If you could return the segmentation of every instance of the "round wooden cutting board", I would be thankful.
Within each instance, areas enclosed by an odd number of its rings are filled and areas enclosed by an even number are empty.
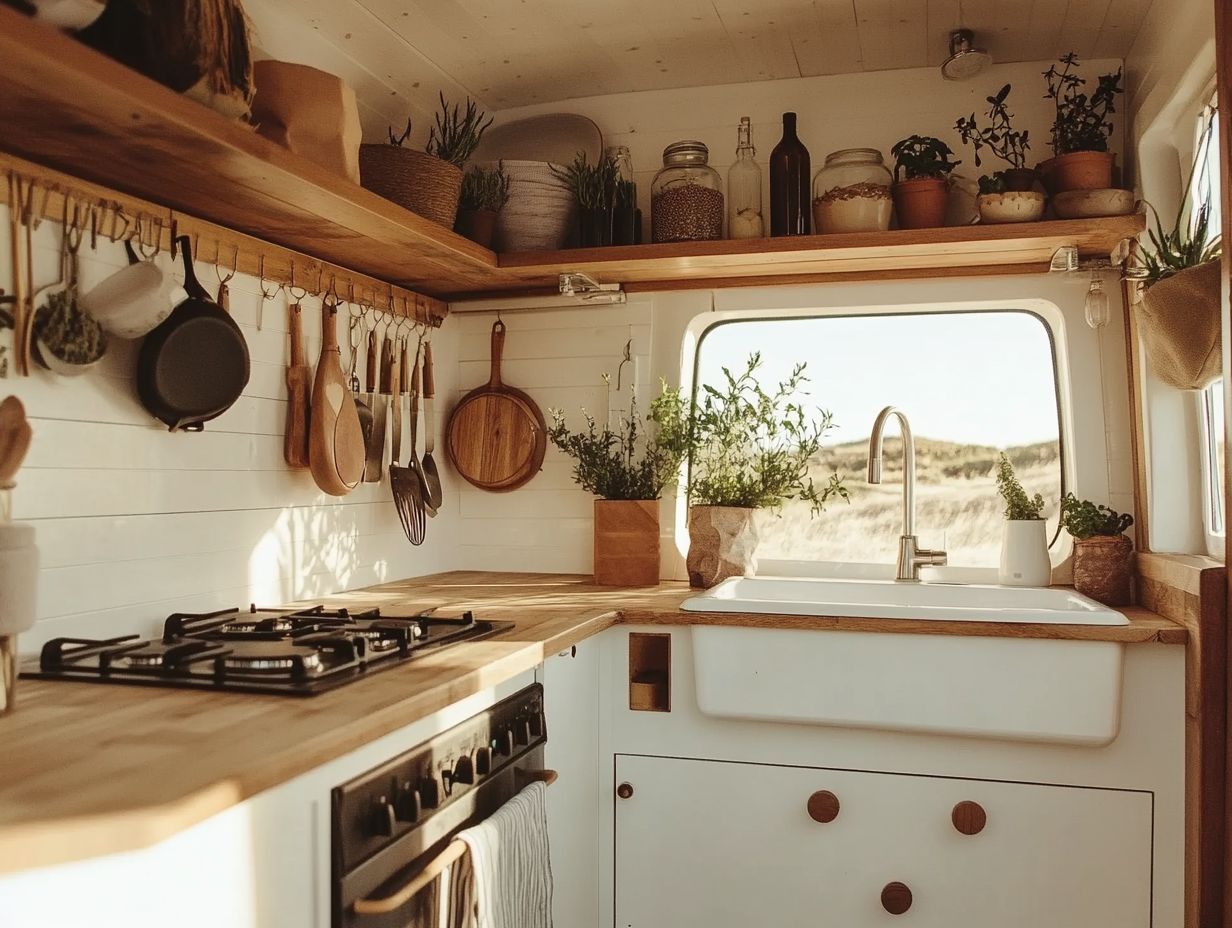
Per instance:
[[[506,492],[524,485],[541,469],[546,450],[547,434],[545,421],[537,405],[525,393],[502,383],[500,369],[505,333],[504,323],[497,320],[492,329],[492,365],[490,382],[467,394],[453,410],[447,428],[447,448],[452,463],[462,477],[476,487],[495,492]]]

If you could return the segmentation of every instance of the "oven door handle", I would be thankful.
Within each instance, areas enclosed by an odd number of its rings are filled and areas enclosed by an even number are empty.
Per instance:
[[[396,911],[439,878],[447,869],[468,853],[468,845],[460,839],[455,839],[405,884],[391,895],[380,898],[361,898],[353,903],[352,910],[356,916],[385,915]],[[559,778],[556,770],[545,769],[541,770],[517,770],[515,774],[520,789],[532,782],[543,782],[549,786]]]

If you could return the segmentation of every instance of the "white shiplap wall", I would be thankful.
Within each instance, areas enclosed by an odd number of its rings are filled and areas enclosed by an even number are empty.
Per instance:
[[[239,403],[199,434],[169,434],[140,407],[133,382],[137,343],[114,340],[100,368],[74,380],[39,371],[29,378],[0,380],[0,396],[12,393],[23,399],[34,430],[34,441],[14,497],[14,516],[36,524],[41,557],[38,627],[21,641],[25,651],[56,634],[104,635],[153,629],[167,613],[177,610],[202,611],[257,602],[269,605],[452,567],[459,498],[449,476],[443,515],[430,522],[426,546],[412,549],[402,533],[387,484],[363,486],[341,500],[320,493],[306,470],[292,471],[282,462],[288,349],[286,296],[266,302],[258,331],[259,289],[257,280],[239,274],[230,284],[232,311],[247,338],[252,360],[252,379]],[[123,249],[104,240],[95,254],[83,246],[82,283],[86,290],[125,263]],[[41,285],[53,280],[59,237],[59,225],[45,221],[36,233],[36,281]],[[455,340],[447,328],[434,339],[440,391],[453,390]],[[304,312],[308,357],[315,362],[320,342],[320,301],[309,297]],[[198,277],[211,292],[218,284],[212,268],[198,262]],[[0,209],[0,253],[8,255],[8,215]],[[0,265],[0,288],[13,289],[7,260]]]

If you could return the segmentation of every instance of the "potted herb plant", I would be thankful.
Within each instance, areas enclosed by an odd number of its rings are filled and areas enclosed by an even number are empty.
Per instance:
[[[628,417],[621,417],[615,430],[609,425],[600,429],[594,417],[583,410],[587,426],[584,431],[571,433],[560,410],[550,410],[553,422],[548,435],[555,446],[574,459],[574,481],[597,497],[594,503],[594,582],[601,585],[646,586],[658,584],[660,571],[659,499],[665,486],[675,481],[688,449],[686,408],[678,390],[663,385],[644,422],[638,415],[634,398]]]
[[[1025,167],[1026,154],[1030,147],[1028,131],[1015,131],[1012,124],[1013,116],[1008,109],[1007,100],[1013,85],[1005,84],[996,95],[987,97],[989,125],[980,128],[974,113],[957,121],[955,126],[964,144],[973,145],[975,166],[982,166],[981,149],[987,148],[994,156],[1006,163],[1009,167],[980,178],[980,191],[977,202],[982,222],[994,223],[1036,221],[1042,217],[1046,200],[1043,194],[1032,189],[1036,179],[1035,172]]]
[[[1222,374],[1221,234],[1211,226],[1211,216],[1206,203],[1193,210],[1192,197],[1195,178],[1211,129],[1209,124],[1197,147],[1199,154],[1191,168],[1175,222],[1167,231],[1154,209],[1154,228],[1148,230],[1149,246],[1138,250],[1131,262],[1127,276],[1140,282],[1143,289],[1140,303],[1135,308],[1149,361],[1155,374],[1165,383],[1182,390],[1204,389]]]
[[[405,131],[398,137],[390,127],[388,144],[363,144],[360,149],[361,182],[364,187],[440,225],[452,227],[456,217],[463,178],[463,167],[475,150],[492,120],[467,97],[464,112],[458,105],[448,106],[442,94],[440,98],[440,110],[436,115],[425,152],[419,152],[404,145],[412,133],[412,124],[409,119]]]
[[[578,151],[573,163],[563,168],[552,166],[553,173],[573,191],[579,210],[579,243],[581,247],[593,247],[611,245],[613,240],[614,213],[621,191],[618,161],[611,152],[605,153],[596,164],[589,164],[586,152]]]
[[[1099,77],[1096,88],[1089,95],[1082,90],[1087,82],[1074,71],[1079,65],[1078,56],[1072,52],[1063,56],[1044,73],[1047,88],[1046,97],[1054,101],[1055,113],[1050,140],[1055,157],[1042,163],[1039,170],[1046,187],[1053,194],[1071,190],[1107,189],[1112,187],[1115,157],[1108,149],[1108,140],[1113,130],[1111,117],[1115,112],[1116,97],[1124,91],[1121,85],[1122,69]]]
[[[949,160],[953,153],[947,145],[937,138],[913,135],[896,143],[890,150],[895,159],[895,179],[893,195],[899,227],[905,229],[931,228],[945,225],[950,186],[950,175],[961,162]]]
[[[63,376],[80,376],[101,360],[107,349],[107,336],[95,319],[78,307],[75,289],[70,287],[49,294],[46,304],[39,308],[34,316],[33,331],[40,358],[47,368]]]
[[[1042,514],[1045,503],[1040,493],[1030,497],[1019,481],[1009,458],[1002,452],[996,471],[997,488],[1005,503],[1005,520],[999,578],[1000,584],[1018,586],[1049,586],[1051,582],[1051,565],[1048,555],[1046,523]]]
[[[847,498],[847,491],[838,473],[832,473],[820,488],[813,482],[813,462],[820,455],[823,436],[832,428],[831,414],[823,411],[816,419],[809,415],[800,401],[806,381],[804,364],[797,365],[787,379],[767,392],[756,378],[762,356],[754,352],[738,376],[724,367],[721,387],[704,384],[689,420],[690,473],[686,493],[689,504],[688,524],[690,544],[686,562],[691,586],[710,587],[729,577],[745,575],[755,570],[758,539],[757,514],[760,509],[777,509],[789,498],[807,502],[818,515],[832,497]]]
[[[463,179],[457,220],[455,224],[455,231],[483,246],[491,248],[497,217],[509,199],[509,178],[501,165],[491,169],[476,167],[469,170]]]
[[[1074,539],[1074,586],[1077,591],[1109,606],[1127,605],[1131,603],[1131,587],[1133,542],[1123,533],[1135,523],[1132,515],[1119,513],[1105,506],[1077,498],[1070,492],[1061,500],[1060,511],[1061,524]]]

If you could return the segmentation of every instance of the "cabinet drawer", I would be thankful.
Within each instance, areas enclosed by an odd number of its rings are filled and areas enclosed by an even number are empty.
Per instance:
[[[615,798],[616,854],[616,925],[620,928],[678,928],[682,925],[734,928],[763,924],[794,928],[906,925],[935,928],[1148,928],[1151,922],[1152,799],[1149,793],[669,758],[617,755],[617,783],[633,787],[629,798]]]

